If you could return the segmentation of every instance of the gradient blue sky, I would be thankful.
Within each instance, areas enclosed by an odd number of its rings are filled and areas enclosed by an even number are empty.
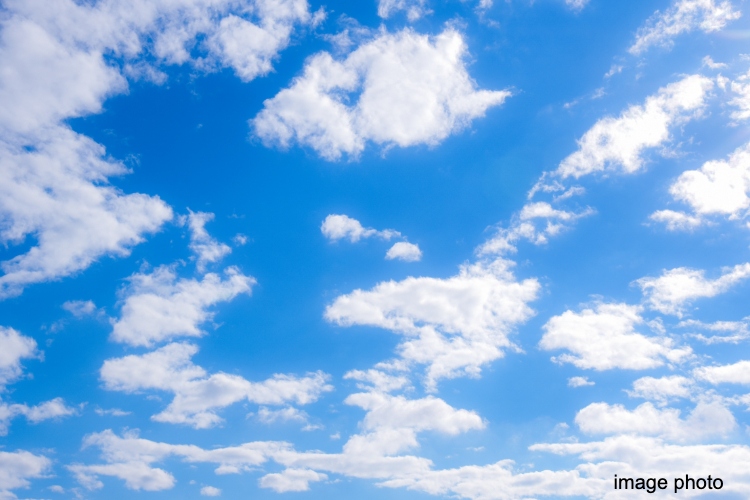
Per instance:
[[[607,2],[599,0],[385,0],[362,2],[287,0],[7,1],[0,8],[0,321],[0,498],[408,498],[632,498],[633,493],[613,491],[612,476],[722,476],[721,492],[682,492],[681,497],[746,498],[750,489],[750,319],[748,315],[750,172],[750,15],[746,0]]]

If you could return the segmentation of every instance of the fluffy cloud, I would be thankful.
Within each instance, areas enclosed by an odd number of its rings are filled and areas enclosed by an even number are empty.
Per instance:
[[[225,272],[225,280],[215,273],[208,273],[199,281],[195,279],[178,279],[172,267],[162,266],[148,274],[135,274],[129,278],[130,285],[125,289],[121,317],[113,323],[112,340],[135,346],[148,346],[179,336],[201,337],[205,332],[200,329],[200,325],[211,319],[214,315],[207,309],[220,302],[228,301],[242,293],[249,293],[255,282],[253,278],[242,274],[235,268],[230,267]]]
[[[415,262],[421,260],[422,252],[418,245],[407,242],[397,242],[387,251],[385,259],[390,260],[401,260],[407,262]]]
[[[589,381],[587,377],[576,376],[568,379],[568,386],[574,388],[596,385],[593,381]]]
[[[77,318],[82,318],[86,316],[89,316],[95,313],[97,309],[95,303],[90,300],[86,301],[67,301],[62,304],[62,308],[70,313]]]
[[[84,269],[102,255],[126,256],[132,246],[143,241],[143,235],[158,230],[164,222],[172,218],[172,210],[159,198],[140,194],[127,195],[107,184],[107,177],[128,172],[123,165],[103,158],[104,148],[89,139],[64,128],[58,127],[34,141],[0,142],[0,211],[7,222],[0,230],[0,240],[5,243],[19,243],[28,235],[34,235],[37,243],[29,251],[0,264],[4,273],[0,278],[0,298],[19,294],[26,285],[66,276]]]
[[[421,144],[435,145],[453,133],[469,125],[473,119],[483,116],[487,108],[501,104],[511,92],[479,90],[468,75],[465,64],[466,46],[462,36],[451,28],[432,38],[406,29],[397,33],[381,32],[339,61],[324,51],[309,58],[302,75],[295,79],[292,85],[264,103],[264,108],[251,122],[255,134],[266,143],[287,147],[294,143],[311,147],[320,155],[329,160],[338,159],[344,154],[354,158],[363,151],[368,141],[387,147]]]
[[[723,383],[750,385],[750,361],[743,360],[733,364],[703,367],[699,368],[694,371],[694,375],[699,379],[704,380],[712,384],[717,385]]]
[[[623,477],[683,477],[688,470],[691,477],[705,477],[712,475],[723,479],[723,493],[743,496],[750,486],[747,469],[750,464],[750,447],[741,445],[712,444],[708,445],[689,445],[669,444],[659,438],[625,435],[621,435],[594,442],[537,444],[531,447],[532,451],[549,452],[559,455],[577,455],[583,460],[576,470],[586,473],[590,486],[598,486],[586,496],[593,498],[618,499],[629,498],[612,490],[611,480],[614,474]],[[686,490],[680,494],[694,497],[706,494],[699,490]]]
[[[749,72],[731,83],[731,91],[736,95],[729,103],[737,108],[731,115],[734,120],[739,121],[750,119],[750,72]]]
[[[549,202],[532,202],[524,205],[520,212],[513,217],[510,227],[498,229],[495,235],[477,249],[477,253],[482,256],[500,254],[513,253],[517,251],[516,244],[523,239],[538,245],[546,244],[549,237],[557,235],[569,227],[567,226],[579,219],[593,215],[596,211],[589,207],[579,212],[568,211],[554,208]],[[533,196],[536,192],[545,189],[546,185],[538,183],[530,192],[529,197]],[[558,201],[568,198],[560,196]]]
[[[30,406],[23,404],[12,404],[0,403],[0,436],[7,435],[10,421],[17,416],[25,416],[28,421],[32,423],[38,423],[45,420],[74,415],[77,413],[76,409],[66,406],[62,398],[58,397],[35,406]]]
[[[326,308],[325,316],[327,320],[343,326],[362,325],[376,326],[407,336],[398,349],[401,358],[409,362],[427,365],[426,385],[433,390],[438,379],[480,374],[481,366],[502,356],[504,349],[512,346],[508,337],[515,326],[527,320],[533,314],[527,303],[536,298],[540,283],[531,278],[518,283],[509,268],[511,263],[502,259],[491,263],[480,263],[462,266],[459,274],[450,278],[411,277],[399,282],[382,282],[369,291],[358,290],[339,297]]]
[[[35,455],[27,451],[20,450],[15,452],[0,451],[0,497],[5,498],[17,498],[10,490],[20,488],[24,488],[29,486],[29,479],[44,477],[51,470],[52,461],[43,456]]]
[[[205,224],[214,219],[214,214],[201,212],[194,212],[190,211],[187,220],[191,235],[189,248],[194,252],[197,257],[197,261],[196,266],[199,272],[203,272],[207,263],[217,262],[232,251],[228,245],[217,242],[206,230]]]
[[[719,403],[699,403],[686,419],[681,419],[679,409],[658,409],[648,401],[631,411],[620,405],[610,405],[606,403],[593,403],[579,411],[575,419],[576,423],[585,434],[630,434],[659,436],[668,439],[682,441],[698,441],[707,437],[727,434],[734,430],[737,425],[733,415],[728,409]]]
[[[724,28],[728,22],[737,19],[741,16],[740,11],[734,10],[731,2],[727,0],[722,1],[710,0],[676,0],[674,4],[663,13],[657,11],[637,33],[635,42],[629,49],[630,53],[636,55],[641,54],[654,45],[670,46],[676,36],[699,29],[706,33],[718,31]]]
[[[359,221],[343,214],[332,214],[327,216],[321,225],[321,231],[324,236],[331,241],[336,241],[347,238],[350,242],[355,243],[364,238],[377,237],[387,240],[396,237],[402,236],[398,231],[387,229],[381,231],[371,228],[364,228]]]
[[[670,127],[687,121],[698,116],[705,103],[708,92],[713,88],[713,81],[700,75],[691,75],[660,89],[656,94],[648,97],[643,105],[632,105],[617,118],[609,117],[601,119],[578,141],[579,149],[561,162],[556,172],[561,177],[579,177],[599,171],[619,171],[630,174],[642,169],[644,162],[642,155],[644,150],[658,147],[670,139]]]
[[[426,6],[427,0],[378,0],[378,16],[385,19],[388,18],[396,12],[401,11],[405,11],[408,19],[413,22],[431,11],[429,11]]]
[[[690,205],[694,215],[664,210],[651,215],[652,219],[666,222],[668,229],[690,229],[703,223],[703,217],[710,215],[721,215],[733,219],[744,218],[750,205],[750,148],[750,143],[737,149],[730,155],[728,160],[717,160],[706,162],[700,169],[684,171],[671,186],[669,191],[675,199]]]
[[[692,336],[703,342],[708,344],[719,343],[732,343],[736,344],[750,338],[750,329],[747,322],[748,318],[744,318],[744,321],[719,321],[711,323],[706,323],[696,320],[691,320],[681,321],[678,325],[678,327],[696,329],[717,333],[713,335],[707,336],[703,334],[692,334]]]
[[[566,5],[572,9],[578,11],[582,10],[589,2],[591,0],[565,0]]]
[[[316,482],[328,479],[326,475],[307,469],[301,469],[289,468],[280,473],[274,473],[263,476],[258,482],[261,487],[271,489],[278,493],[308,491],[310,482]]]
[[[196,428],[208,428],[223,421],[217,414],[217,410],[244,400],[259,404],[272,405],[281,405],[291,402],[302,405],[314,402],[324,392],[332,390],[331,386],[327,384],[328,376],[320,372],[301,377],[278,374],[262,382],[251,382],[239,376],[221,372],[209,375],[204,369],[192,363],[191,357],[199,351],[195,345],[184,343],[172,343],[150,353],[106,360],[99,372],[106,389],[131,393],[146,390],[158,390],[174,393],[174,399],[164,411],[151,418],[156,421],[190,425]]]
[[[627,391],[630,396],[642,398],[658,402],[660,405],[664,405],[669,399],[678,398],[686,398],[690,397],[693,383],[692,380],[682,376],[674,375],[659,378],[649,377],[643,377],[633,382],[633,387],[632,391]]]
[[[21,360],[26,358],[37,357],[37,343],[31,338],[22,335],[14,329],[0,326],[0,392],[4,391],[6,385],[11,382],[17,379],[22,373]]]
[[[569,310],[558,316],[552,317],[543,327],[545,332],[539,344],[542,349],[547,350],[565,349],[571,353],[554,357],[554,361],[571,363],[580,368],[597,370],[624,369],[640,370],[652,368],[663,365],[665,361],[678,362],[692,351],[688,348],[676,348],[671,338],[646,336],[636,331],[636,327],[645,323],[640,315],[641,307],[624,304],[601,304],[596,305],[595,309],[587,308],[578,313]]]
[[[750,276],[750,262],[723,269],[723,275],[713,280],[705,279],[705,271],[681,267],[664,271],[659,278],[647,277],[641,278],[635,282],[641,289],[649,307],[665,314],[670,314],[681,317],[686,307],[695,299],[707,297],[712,297],[725,292],[731,287]]]
[[[200,493],[201,495],[206,496],[216,497],[221,495],[221,489],[214,487],[210,486],[206,486],[201,488]]]
[[[271,71],[271,61],[288,43],[293,28],[313,22],[306,0],[252,1],[239,7],[233,0],[147,1],[104,0],[96,3],[61,0],[52,7],[42,0],[11,0],[5,3],[0,32],[0,55],[5,69],[0,76],[0,101],[6,103],[0,111],[0,216],[5,221],[0,231],[0,244],[19,244],[31,235],[36,241],[30,250],[1,264],[0,298],[19,294],[26,285],[61,278],[83,270],[104,255],[122,256],[173,217],[171,209],[159,197],[142,194],[126,194],[107,183],[111,177],[130,172],[123,164],[107,158],[103,147],[62,124],[67,118],[100,112],[105,98],[127,90],[126,76],[165,80],[157,65],[191,63],[203,71],[225,66],[232,67],[244,81]]]

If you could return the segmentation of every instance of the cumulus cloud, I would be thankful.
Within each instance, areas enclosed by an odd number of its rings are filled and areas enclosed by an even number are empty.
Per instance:
[[[735,81],[732,81],[730,88],[735,95],[733,99],[729,103],[737,108],[731,115],[734,120],[739,121],[750,119],[750,71],[748,73],[742,76]]]
[[[0,326],[0,392],[4,391],[6,385],[15,380],[22,374],[21,359],[38,357],[37,345],[34,339],[22,335],[14,329]]]
[[[703,0],[676,0],[672,6],[664,12],[656,12],[637,33],[635,42],[629,49],[630,54],[639,55],[655,45],[670,47],[674,38],[681,34],[690,32],[698,29],[706,33],[716,32],[722,29],[730,22],[737,19],[741,16],[741,12],[734,9],[731,1]]]
[[[231,253],[231,248],[227,245],[219,242],[212,237],[205,229],[205,224],[214,219],[214,213],[194,212],[190,211],[187,217],[187,222],[191,233],[189,247],[197,257],[196,267],[199,272],[203,272],[207,264],[219,261],[226,255]]]
[[[658,147],[670,140],[670,128],[677,124],[683,123],[700,115],[708,94],[713,87],[713,80],[699,75],[691,75],[660,89],[656,94],[648,97],[643,105],[632,105],[618,117],[606,117],[600,120],[578,140],[579,149],[561,162],[556,172],[560,177],[579,177],[601,171],[621,172],[631,174],[641,170],[644,164],[643,152]]]
[[[520,212],[514,216],[509,227],[498,229],[495,235],[478,248],[477,253],[481,256],[511,253],[517,252],[517,243],[523,239],[537,245],[548,243],[548,238],[559,234],[566,229],[576,220],[593,215],[596,211],[589,207],[579,212],[568,211],[554,208],[549,202],[530,202],[523,206]],[[538,184],[529,193],[530,197],[540,190],[544,190],[546,186]]]
[[[534,278],[518,282],[510,270],[511,263],[502,259],[491,263],[480,263],[462,266],[458,275],[445,279],[426,277],[411,277],[399,282],[382,282],[369,291],[357,290],[337,298],[325,311],[325,319],[342,326],[365,325],[383,328],[407,336],[397,349],[401,358],[407,362],[427,365],[425,384],[432,390],[439,379],[468,375],[478,376],[481,366],[502,356],[503,350],[512,347],[509,336],[515,326],[527,320],[534,313],[527,304],[536,298],[540,285]]]
[[[593,403],[579,411],[575,419],[576,423],[585,434],[635,434],[645,436],[657,436],[672,440],[683,441],[699,441],[707,437],[725,435],[734,430],[737,426],[734,416],[727,408],[718,402],[698,404],[686,419],[681,419],[679,410],[670,408],[660,409],[653,406],[649,401],[632,410],[627,410],[623,405],[610,405],[606,403]]]
[[[90,300],[86,301],[75,300],[73,301],[67,301],[63,303],[62,308],[67,311],[75,317],[80,318],[94,314],[97,310],[96,306],[94,302]]]
[[[566,5],[573,10],[578,11],[582,10],[589,2],[591,0],[565,0]]]
[[[278,493],[308,491],[310,482],[316,482],[328,479],[326,475],[307,469],[300,469],[290,468],[278,473],[273,473],[263,476],[259,481],[260,487],[271,489]]]
[[[204,335],[204,331],[199,326],[212,319],[213,315],[209,308],[218,303],[228,301],[243,293],[249,293],[255,282],[254,278],[242,274],[235,268],[231,267],[224,270],[225,278],[213,273],[205,274],[201,280],[191,279],[177,279],[173,267],[163,266],[148,274],[138,273],[129,278],[130,285],[124,290],[121,317],[113,322],[112,339],[129,345],[149,347],[156,343],[182,336],[198,337]]]
[[[632,390],[626,391],[629,396],[655,401],[661,405],[665,405],[670,399],[690,397],[692,391],[693,381],[685,377],[676,375],[657,378],[651,377],[643,377],[634,381]]]
[[[732,268],[724,268],[721,276],[713,280],[705,278],[705,271],[682,267],[663,271],[662,275],[657,278],[645,277],[635,281],[640,288],[649,307],[660,312],[681,317],[685,311],[686,307],[698,298],[713,297],[727,291],[733,286],[750,276],[750,263],[736,265]]]
[[[374,369],[370,369],[365,371],[359,370],[353,370],[348,372],[344,375],[344,379],[356,380],[358,388],[370,391],[386,393],[401,389],[409,385],[409,380],[406,376],[389,374],[382,370]]]
[[[578,376],[568,378],[568,386],[574,388],[596,385],[593,381],[589,381],[587,377]]]
[[[692,209],[693,215],[665,210],[657,212],[650,217],[654,220],[659,220],[667,223],[667,229],[691,229],[703,223],[706,216],[715,215],[724,216],[731,220],[745,218],[750,204],[750,147],[750,143],[735,150],[727,160],[715,160],[704,163],[700,169],[684,171],[671,186],[669,190],[674,199],[686,203]]]
[[[10,490],[21,488],[26,488],[30,485],[29,479],[41,478],[48,474],[52,464],[51,460],[44,456],[36,455],[23,450],[12,452],[0,451],[0,497],[7,498],[17,498]]]
[[[387,251],[385,259],[390,260],[401,260],[407,262],[416,262],[422,259],[422,252],[418,245],[407,242],[397,242]]]
[[[414,21],[427,14],[431,11],[426,7],[427,0],[378,0],[378,16],[384,19],[391,17],[395,13],[399,11],[404,11],[406,14],[409,21]]]
[[[706,323],[696,320],[686,320],[678,323],[678,327],[701,330],[713,333],[713,335],[696,334],[692,334],[693,337],[707,344],[722,343],[733,343],[735,344],[750,338],[750,329],[747,320],[750,318],[744,318],[743,321],[718,321],[711,323]]]
[[[666,362],[678,362],[691,353],[690,347],[676,348],[672,339],[663,336],[659,337],[647,336],[637,332],[636,327],[643,325],[644,321],[640,314],[642,308],[625,304],[611,304],[599,303],[593,309],[587,308],[579,313],[569,310],[558,316],[552,317],[543,327],[545,332],[538,346],[545,350],[556,350],[563,349],[570,352],[553,358],[556,362],[571,363],[579,368],[599,370],[621,369],[640,370],[661,366]]]
[[[156,195],[127,194],[108,183],[112,177],[130,173],[124,165],[107,157],[102,146],[64,125],[65,119],[100,112],[105,98],[127,91],[127,77],[165,81],[159,65],[189,63],[204,71],[230,66],[245,81],[271,71],[271,62],[288,43],[293,28],[313,22],[306,0],[252,1],[239,7],[233,0],[172,2],[165,0],[79,2],[61,0],[52,7],[42,0],[12,0],[5,2],[0,37],[0,56],[6,69],[0,76],[0,100],[5,104],[0,112],[0,215],[4,222],[0,231],[0,244],[19,244],[32,236],[34,243],[28,251],[1,263],[0,298],[21,294],[25,286],[69,276],[83,270],[103,256],[124,256],[172,217],[172,209]]]
[[[546,452],[568,456],[572,455],[580,457],[581,462],[576,471],[585,471],[591,491],[586,495],[591,498],[627,498],[613,493],[611,479],[615,473],[622,477],[683,477],[688,470],[691,477],[720,476],[723,480],[722,494],[743,496],[750,486],[750,481],[747,474],[747,468],[750,463],[750,447],[742,445],[713,444],[693,445],[671,444],[660,438],[629,435],[620,435],[607,438],[601,441],[569,443],[550,443],[538,444],[529,448],[533,451]],[[686,494],[697,496],[704,492],[686,490]]]
[[[392,238],[402,236],[399,232],[391,229],[379,230],[363,227],[359,221],[344,214],[331,214],[326,217],[321,225],[321,231],[324,236],[331,241],[336,241],[347,238],[350,242],[355,243],[364,238],[377,237],[388,241]]]
[[[221,495],[221,489],[211,486],[205,486],[201,488],[200,493],[203,496],[217,497]]]
[[[310,147],[327,160],[337,160],[344,154],[354,159],[363,151],[368,141],[387,147],[422,144],[435,145],[453,133],[468,126],[473,119],[483,116],[487,109],[500,104],[510,95],[509,91],[479,90],[466,71],[466,45],[461,34],[450,28],[433,38],[407,29],[394,33],[381,32],[339,61],[325,51],[307,59],[302,75],[296,78],[291,85],[264,103],[264,108],[251,122],[255,135],[268,144],[275,144],[285,148],[295,143]]]
[[[329,377],[321,372],[311,373],[303,377],[278,374],[262,382],[251,382],[240,376],[220,372],[209,375],[203,368],[192,363],[191,359],[198,351],[197,346],[187,343],[171,343],[155,351],[141,355],[133,355],[105,360],[100,372],[101,379],[108,390],[121,391],[130,393],[148,390],[156,390],[174,393],[174,398],[164,411],[151,417],[154,421],[189,425],[195,428],[209,428],[223,421],[215,411],[243,400],[264,405],[283,405],[291,402],[302,405],[316,401],[322,393],[333,389],[327,382]]]
[[[715,385],[726,383],[750,385],[750,361],[743,360],[733,364],[701,367],[694,370],[694,374],[697,378],[708,382]]]
[[[69,416],[77,414],[76,409],[66,406],[62,398],[59,397],[31,407],[25,404],[9,404],[0,402],[0,436],[4,436],[8,434],[8,430],[11,420],[19,416],[25,416],[28,421],[35,424],[46,420]]]

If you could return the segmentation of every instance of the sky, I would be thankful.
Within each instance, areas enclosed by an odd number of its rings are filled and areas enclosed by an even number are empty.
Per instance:
[[[0,498],[129,499],[133,498],[468,499],[627,499],[643,493],[614,489],[613,477],[667,478],[670,487],[653,496],[742,499],[750,493],[750,88],[750,3],[745,0],[671,0],[620,2],[597,0],[55,0],[3,0],[0,12]],[[673,479],[720,477],[722,489],[672,491]]]

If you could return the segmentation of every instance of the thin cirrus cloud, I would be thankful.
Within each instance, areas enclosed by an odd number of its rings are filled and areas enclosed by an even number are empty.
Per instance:
[[[465,61],[467,49],[462,34],[450,28],[433,37],[418,34],[408,28],[396,33],[383,32],[358,47],[342,60],[335,59],[330,53],[322,52],[309,58],[301,75],[274,97],[265,101],[263,110],[250,122],[255,135],[267,144],[287,148],[295,144],[310,147],[327,160],[338,160],[344,155],[354,159],[363,152],[368,141],[386,147],[405,147],[420,144],[435,145],[480,117],[491,107],[502,104],[512,93],[506,90],[497,91],[479,90],[467,72]]]

